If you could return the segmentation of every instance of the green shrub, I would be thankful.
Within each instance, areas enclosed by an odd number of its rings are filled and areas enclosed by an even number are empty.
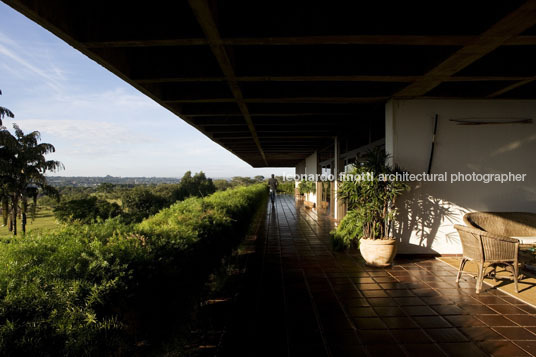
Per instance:
[[[0,243],[0,355],[119,355],[132,354],[138,341],[160,339],[165,332],[184,321],[209,274],[221,263],[222,259],[243,237],[257,208],[267,198],[265,185],[256,185],[245,188],[238,188],[216,193],[205,198],[192,198],[179,202],[136,225],[125,225],[116,218],[92,225],[72,224],[52,233],[32,234]]]
[[[136,261],[136,254],[144,257],[137,241],[130,239],[119,239],[124,235],[119,227],[115,227],[110,223],[101,225],[87,226],[73,225],[45,235],[29,235],[2,245],[0,249],[0,260],[3,266],[0,272],[0,316],[2,323],[0,330],[0,352],[4,355],[54,355],[66,353],[77,354],[94,354],[118,348],[118,340],[123,333],[123,327],[117,316],[106,312],[115,296],[121,296],[127,289],[132,274],[126,261]]]
[[[75,199],[59,203],[54,209],[54,215],[60,222],[69,223],[76,221],[83,223],[93,223],[100,219],[104,220],[115,217],[121,214],[121,208],[115,203],[111,203],[105,200],[92,196],[84,198]]]
[[[286,181],[281,180],[278,185],[277,190],[279,192],[289,194],[294,194],[295,192],[295,181],[291,181],[285,180]]]
[[[204,197],[210,195],[216,191],[216,187],[213,182],[211,178],[206,178],[205,174],[201,171],[192,176],[190,171],[187,171],[183,176],[179,184],[179,188],[177,192],[175,192],[174,197],[175,201],[184,199],[191,196],[198,197]]]
[[[313,193],[313,194],[316,193],[316,184],[315,182],[302,180],[299,184],[298,187],[300,194]]]
[[[125,211],[125,217],[127,221],[138,222],[145,218],[155,214],[168,205],[170,203],[163,197],[154,193],[148,187],[142,186],[138,186],[125,192],[121,198],[122,204]]]
[[[179,184],[163,184],[155,186],[138,186],[130,190],[124,192],[121,198],[126,212],[123,218],[125,222],[141,222],[143,219],[155,214],[165,207],[168,207],[174,203],[190,197],[205,197],[215,192],[216,188],[211,179],[206,177],[202,171],[192,176],[190,171],[186,171]]]
[[[356,210],[352,210],[347,212],[346,216],[342,219],[338,226],[336,230],[330,232],[330,237],[333,250],[344,250],[350,247],[357,247],[360,239],[363,233],[363,228],[361,224],[360,225],[359,212]]]

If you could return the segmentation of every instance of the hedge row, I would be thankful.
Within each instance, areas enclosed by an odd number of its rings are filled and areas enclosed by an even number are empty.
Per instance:
[[[171,327],[187,319],[187,315],[208,276],[220,263],[222,258],[232,250],[244,235],[256,210],[266,197],[266,187],[262,184],[219,192],[205,198],[190,198],[173,205],[137,225],[124,225],[114,218],[100,224],[68,226],[52,233],[31,235],[0,243],[0,355],[129,355],[135,350],[135,346],[156,340]]]

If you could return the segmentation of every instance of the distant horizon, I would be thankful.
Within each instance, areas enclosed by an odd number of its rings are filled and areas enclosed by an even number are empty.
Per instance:
[[[181,179],[183,175],[179,176],[125,176],[103,175],[96,175],[98,176],[90,175],[54,175],[46,174],[45,177],[68,178],[81,178],[85,177],[90,178],[104,178],[108,177],[115,178],[121,178],[125,179],[132,178],[150,178],[177,179]],[[216,179],[220,179],[227,178],[231,179],[234,177],[246,177],[253,178],[256,176],[263,176],[267,178],[272,175],[253,175],[249,176],[245,175],[223,176],[213,176],[207,175],[204,171],[206,178]],[[284,175],[277,174],[273,174],[277,177]],[[197,172],[191,172],[194,174]]]

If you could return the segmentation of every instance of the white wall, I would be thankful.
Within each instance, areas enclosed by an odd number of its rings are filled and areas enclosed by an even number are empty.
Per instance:
[[[461,254],[459,238],[453,227],[454,223],[462,223],[462,215],[468,211],[523,211],[536,212],[536,124],[476,125],[458,125],[449,119],[490,118],[510,119],[515,118],[531,118],[536,121],[536,101],[474,100],[393,100],[386,104],[386,150],[393,155],[393,161],[409,172],[421,173],[427,170],[430,153],[435,113],[439,115],[434,156],[431,173],[482,173],[509,173],[526,174],[524,182],[491,183],[471,182],[422,182],[414,185],[413,189],[400,200],[401,211],[399,216],[401,223],[397,235],[401,241],[399,253],[424,253]]]
[[[318,156],[316,151],[305,159],[305,173],[308,174],[319,174],[318,169]]]

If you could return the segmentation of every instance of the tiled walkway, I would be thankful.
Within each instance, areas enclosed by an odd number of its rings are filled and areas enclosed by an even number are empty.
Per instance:
[[[410,356],[527,356],[536,353],[536,309],[495,290],[486,289],[477,296],[474,291],[474,279],[467,276],[458,288],[455,283],[455,269],[435,259],[398,261],[392,268],[385,269],[371,268],[364,265],[358,253],[335,253],[330,249],[328,234],[333,225],[329,218],[305,208],[289,196],[279,196],[274,208],[269,207],[265,223],[260,230],[257,250],[246,285],[246,289],[237,303],[234,324],[224,342],[224,356],[237,356]]]

